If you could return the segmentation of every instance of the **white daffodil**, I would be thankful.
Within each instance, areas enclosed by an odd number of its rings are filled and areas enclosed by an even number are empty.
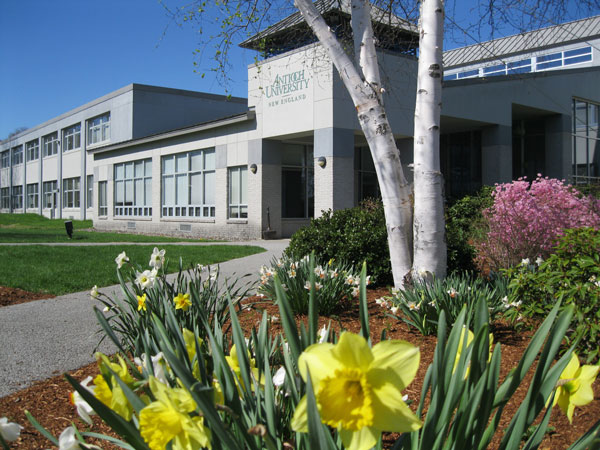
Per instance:
[[[154,268],[158,270],[159,269],[164,265],[165,259],[165,251],[164,249],[160,250],[159,251],[157,247],[154,247],[153,251],[150,258],[149,265],[149,266]]]
[[[323,280],[326,276],[327,275],[326,271],[324,271],[321,265],[318,265],[314,270],[315,275],[320,279]]]
[[[205,268],[205,266],[201,264],[197,264],[196,269],[200,272],[202,272]]]
[[[90,296],[94,299],[98,298],[99,296],[98,288],[97,285],[94,285],[90,292]]]
[[[358,286],[354,286],[352,290],[352,296],[354,297],[358,297],[360,293],[360,288]]]
[[[319,343],[323,343],[326,342],[327,335],[328,335],[327,329],[324,325],[318,332],[319,339],[318,341]]]
[[[72,426],[67,428],[60,434],[59,439],[59,450],[79,450],[81,449],[79,441],[75,438],[75,431]]]
[[[273,383],[275,387],[280,387],[284,384],[286,375],[286,371],[284,367],[282,365],[277,371],[273,377]]]
[[[169,384],[165,369],[167,364],[162,352],[160,352],[155,355],[151,357],[152,370],[156,379],[165,385]],[[134,358],[134,363],[139,367],[141,367],[146,370],[147,373],[150,374],[149,369],[147,362],[146,354],[142,354],[141,359],[137,357]]]
[[[76,390],[70,394],[70,399],[72,403],[76,408],[78,414],[82,420],[91,425],[94,424],[90,416],[95,414],[95,412],[92,408],[81,396]],[[94,379],[90,376],[88,376],[79,384],[91,393],[94,394],[95,386],[89,387],[88,384]]]
[[[414,302],[411,301],[407,303],[408,308],[411,310],[418,311],[420,309],[420,305]]]
[[[145,289],[149,287],[153,287],[155,280],[156,274],[154,271],[146,270],[144,272],[140,273],[138,273],[136,278],[135,281],[142,289]]]
[[[526,265],[527,267],[530,263],[530,259],[528,258],[524,258],[523,260],[522,258],[521,265]]]
[[[346,279],[346,284],[348,285],[352,285],[356,284],[357,279],[353,275],[349,275]]]
[[[103,309],[103,313],[104,312],[106,313],[110,311],[110,307],[109,306],[105,306]]]
[[[0,434],[4,440],[8,442],[17,440],[23,427],[16,423],[12,422],[8,422],[8,420],[5,416],[0,419]]]
[[[390,310],[394,315],[398,313],[399,307],[397,306],[392,306],[390,309]]]
[[[115,260],[116,263],[119,269],[123,266],[124,263],[129,261],[129,259],[124,251],[123,252],[119,254]]]
[[[537,266],[540,266],[544,261],[542,257],[540,256],[538,256],[535,262]]]
[[[288,276],[291,278],[295,278],[296,276],[296,270],[292,268],[288,271]]]

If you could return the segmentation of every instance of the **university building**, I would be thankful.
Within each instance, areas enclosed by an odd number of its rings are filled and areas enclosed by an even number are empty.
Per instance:
[[[31,212],[57,218],[92,219],[97,229],[234,239],[255,239],[264,236],[287,237],[325,210],[352,207],[362,199],[379,195],[373,164],[352,103],[333,66],[297,12],[241,44],[244,48],[261,49],[266,59],[248,67],[248,99],[233,98],[183,90],[132,84],[0,142],[0,212]],[[447,197],[459,197],[486,185],[539,174],[581,182],[600,177],[600,150],[598,127],[600,96],[600,16],[589,18],[445,52],[441,152]],[[414,25],[397,18],[374,18],[380,47],[378,55],[385,89],[385,106],[407,176],[411,176],[413,120],[416,84],[418,34]],[[332,31],[343,39],[349,31],[349,11],[336,9],[323,2],[323,13]]]

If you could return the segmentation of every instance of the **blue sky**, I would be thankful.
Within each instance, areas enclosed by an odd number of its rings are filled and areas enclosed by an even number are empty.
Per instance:
[[[222,94],[226,92],[207,68],[211,61],[204,62],[198,71],[206,70],[204,78],[194,71],[194,52],[199,41],[196,31],[191,27],[178,27],[168,16],[159,0],[0,0],[0,140],[17,128],[34,126],[110,92],[132,83],[139,83]],[[254,53],[236,48],[232,60],[233,71],[228,75],[236,81],[228,86],[230,95],[247,97],[247,65],[253,63]],[[473,17],[476,0],[447,0],[447,8],[456,4],[458,21],[467,23],[467,17]],[[176,0],[165,0],[169,6],[188,3]],[[447,48],[455,47],[457,42],[447,42]]]

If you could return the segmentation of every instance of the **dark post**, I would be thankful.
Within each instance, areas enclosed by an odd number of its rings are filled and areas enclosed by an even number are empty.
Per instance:
[[[65,226],[67,234],[70,240],[71,238],[72,240],[73,230],[73,225],[72,221],[65,221]]]

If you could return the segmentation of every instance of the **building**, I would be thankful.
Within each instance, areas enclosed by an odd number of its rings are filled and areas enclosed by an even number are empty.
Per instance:
[[[207,94],[133,84],[1,142],[0,201],[1,212],[32,212],[62,218],[93,218],[95,228],[247,240],[265,235],[285,238],[325,210],[352,207],[362,199],[379,193],[374,167],[350,99],[332,64],[296,13],[241,44],[249,48],[262,48],[267,58],[248,67],[248,99],[231,99]],[[535,177],[537,173],[562,178],[599,176],[598,121],[600,98],[600,16],[445,52],[441,156],[447,196],[461,196],[489,183],[509,181],[520,176]],[[376,18],[380,46],[379,55],[386,95],[386,108],[406,172],[410,173],[417,62],[416,58],[417,30],[409,23],[393,17],[392,24]],[[349,11],[336,9],[326,0],[319,4],[332,30],[342,38],[348,34]]]

